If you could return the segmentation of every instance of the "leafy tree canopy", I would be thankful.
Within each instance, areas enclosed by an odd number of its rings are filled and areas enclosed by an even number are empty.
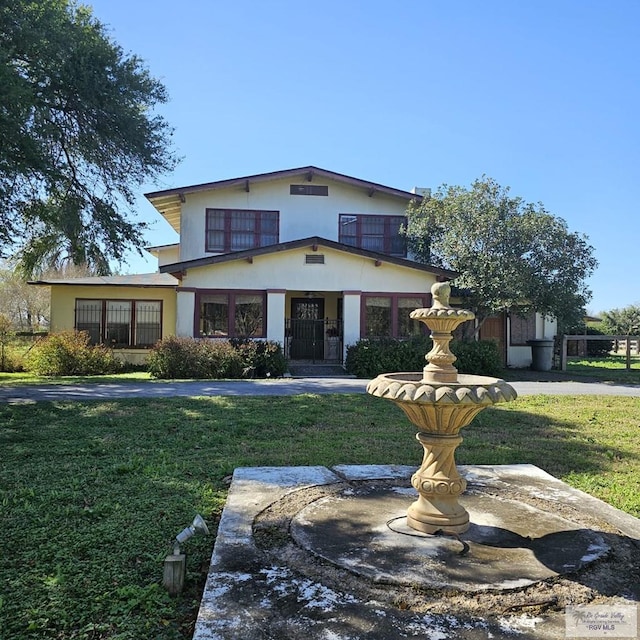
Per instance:
[[[442,185],[435,194],[410,204],[406,231],[409,245],[418,260],[457,271],[461,274],[455,281],[466,299],[464,303],[476,313],[480,326],[487,317],[503,311],[525,314],[532,310],[557,317],[561,325],[573,323],[581,316],[591,294],[585,282],[597,265],[586,236],[569,231],[565,221],[548,213],[541,204],[534,205],[509,195],[509,189],[502,187],[490,178],[484,176],[472,184],[471,188]]]
[[[640,306],[636,305],[631,305],[621,309],[616,308],[602,313],[602,319],[601,326],[604,331],[612,335],[640,335]]]
[[[110,259],[119,260],[126,249],[141,247],[144,224],[131,222],[123,212],[130,213],[137,188],[145,179],[153,179],[175,167],[176,159],[170,147],[171,129],[163,118],[152,113],[154,107],[168,100],[163,85],[152,77],[139,58],[123,52],[87,7],[74,5],[70,0],[14,0],[0,3],[0,183],[0,257],[17,252],[27,274],[62,261],[89,265],[100,273],[108,273]]]

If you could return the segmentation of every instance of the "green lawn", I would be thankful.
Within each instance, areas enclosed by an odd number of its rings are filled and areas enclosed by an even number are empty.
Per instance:
[[[630,359],[630,369],[626,370],[626,357],[623,355],[610,355],[610,356],[599,358],[591,357],[587,359],[569,358],[567,364],[567,374],[577,378],[582,377],[594,377],[604,382],[622,383],[631,384],[640,384],[640,357],[634,355]]]
[[[22,385],[45,384],[74,384],[97,383],[122,383],[133,382],[138,383],[142,381],[152,381],[150,373],[142,371],[134,372],[88,376],[62,376],[56,377],[44,376],[40,376],[27,372],[18,372],[12,373],[0,372],[0,385]]]
[[[307,395],[289,397],[132,399],[128,400],[0,405],[0,522],[3,538],[3,557],[0,563],[0,635],[1,639],[125,640],[190,638],[214,538],[195,537],[185,545],[188,555],[187,590],[172,599],[161,588],[162,563],[174,536],[200,511],[213,531],[225,500],[229,476],[237,466],[283,465],[398,464],[420,465],[421,450],[403,413],[394,404],[361,394],[327,396]],[[465,440],[458,451],[458,463],[532,463],[636,516],[640,516],[640,399],[612,397],[540,397],[524,397],[510,404],[486,410],[463,433]]]

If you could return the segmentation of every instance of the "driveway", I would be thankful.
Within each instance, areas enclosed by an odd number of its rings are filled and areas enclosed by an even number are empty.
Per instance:
[[[0,385],[0,402],[11,403],[30,403],[40,401],[85,400],[107,400],[132,397],[157,398],[177,396],[227,396],[244,395],[265,396],[292,395],[304,393],[326,394],[335,393],[364,393],[368,380],[345,378],[283,378],[272,380],[196,381],[149,382],[133,383],[44,384],[23,386]],[[607,384],[594,382],[578,382],[566,380],[548,381],[529,381],[510,382],[519,395],[603,395],[640,397],[640,386]]]

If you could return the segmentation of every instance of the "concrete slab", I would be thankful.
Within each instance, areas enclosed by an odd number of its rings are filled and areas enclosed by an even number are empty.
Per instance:
[[[570,521],[521,502],[487,495],[476,491],[468,491],[459,501],[470,513],[471,527],[464,535],[456,536],[422,534],[407,526],[404,513],[409,503],[418,496],[414,490],[389,485],[348,487],[339,493],[313,502],[299,511],[291,521],[291,534],[294,541],[312,554],[374,582],[418,587],[423,589],[444,588],[464,591],[503,590],[528,586],[538,581],[575,571],[600,558],[610,550],[599,533],[578,526]]]
[[[507,638],[565,638],[564,608],[581,604],[637,604],[640,600],[640,521],[572,488],[531,465],[485,466],[459,466],[470,487],[463,498],[473,526],[459,537],[429,536],[409,529],[404,522],[404,512],[416,495],[409,482],[413,468],[397,466],[339,466],[333,469],[320,467],[236,469],[220,525],[193,640],[221,640],[266,638],[324,640],[421,638],[433,640]]]

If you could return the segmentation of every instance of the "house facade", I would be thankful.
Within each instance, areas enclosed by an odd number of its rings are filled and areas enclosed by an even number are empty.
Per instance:
[[[364,337],[408,337],[425,329],[408,317],[413,309],[430,305],[430,288],[435,281],[452,279],[456,273],[410,260],[401,231],[408,203],[421,195],[310,166],[148,193],[146,197],[179,235],[178,244],[148,248],[158,260],[158,274],[41,281],[52,289],[51,331],[74,328],[88,330],[93,340],[115,345],[128,360],[142,360],[150,346],[159,338],[174,335],[207,339],[245,337],[281,342],[289,359],[319,362],[343,362],[347,346]],[[509,363],[508,320],[503,319],[498,339],[503,341],[505,362]]]
[[[282,343],[290,359],[342,362],[346,346],[365,336],[406,337],[422,329],[407,316],[413,308],[429,304],[429,289],[436,280],[453,278],[453,272],[419,264],[408,259],[405,240],[399,232],[410,200],[422,196],[313,167],[306,167],[146,194],[148,199],[180,235],[180,245],[151,248],[158,259],[160,272],[173,275],[181,281],[176,291],[176,333],[183,336],[264,338]]]

